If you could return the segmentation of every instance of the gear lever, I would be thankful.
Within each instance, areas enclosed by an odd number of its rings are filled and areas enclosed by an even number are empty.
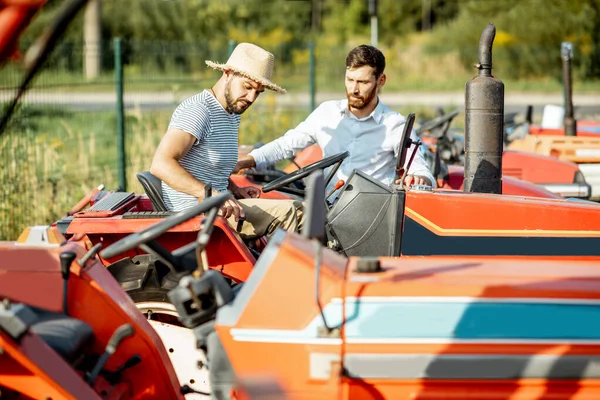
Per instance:
[[[245,219],[244,217],[239,217],[236,229],[237,232],[240,233]]]
[[[60,257],[61,269],[61,273],[63,280],[63,314],[68,315],[67,309],[68,301],[68,282],[70,274],[70,267],[73,261],[76,257],[75,253],[70,251],[66,251],[61,253],[59,257]]]
[[[121,344],[123,340],[134,334],[134,330],[131,324],[127,323],[118,327],[110,338],[104,352],[100,357],[96,363],[92,371],[86,374],[86,381],[92,388],[97,377],[110,356],[116,351],[117,347]]]
[[[342,187],[345,183],[345,181],[343,180],[339,180],[335,185],[333,189],[327,194],[326,199],[327,199],[336,191]]]

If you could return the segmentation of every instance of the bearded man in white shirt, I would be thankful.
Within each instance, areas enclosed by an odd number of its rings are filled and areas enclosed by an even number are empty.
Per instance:
[[[393,183],[402,132],[406,118],[399,113],[392,110],[381,102],[376,91],[386,83],[385,66],[385,58],[382,52],[373,46],[361,45],[351,50],[346,58],[346,67],[345,82],[347,99],[323,102],[305,120],[282,136],[254,150],[236,163],[233,173],[246,168],[262,168],[291,157],[301,150],[315,143],[321,147],[323,158],[347,151],[351,154],[345,159],[326,189],[326,193],[330,192],[338,180],[346,180],[355,168],[388,185]],[[417,151],[403,183],[408,190],[412,184],[422,184],[435,187],[435,180],[424,158],[423,150],[413,145],[407,151],[405,169],[413,151]],[[413,141],[418,140],[414,129],[410,134]]]

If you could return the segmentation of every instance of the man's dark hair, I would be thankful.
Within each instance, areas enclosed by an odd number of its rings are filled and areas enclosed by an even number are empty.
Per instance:
[[[351,68],[360,67],[366,65],[373,67],[375,70],[375,77],[379,78],[384,71],[385,67],[385,57],[381,51],[374,46],[366,45],[360,45],[350,51],[346,58],[346,68]]]

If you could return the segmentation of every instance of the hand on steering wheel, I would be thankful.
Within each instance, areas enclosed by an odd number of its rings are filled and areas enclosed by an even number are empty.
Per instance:
[[[306,177],[316,170],[320,169],[324,169],[338,163],[341,164],[342,161],[349,156],[349,151],[336,154],[318,161],[280,177],[266,184],[262,187],[262,191],[266,193],[270,191],[279,189],[290,184]],[[333,173],[330,173],[325,183],[326,186],[333,176]],[[336,171],[339,165],[333,170]]]

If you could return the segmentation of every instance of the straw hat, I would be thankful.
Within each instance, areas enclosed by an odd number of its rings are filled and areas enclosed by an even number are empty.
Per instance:
[[[276,85],[270,80],[273,73],[274,63],[274,55],[271,53],[253,44],[247,43],[241,43],[236,46],[225,65],[211,61],[205,61],[208,66],[221,71],[230,70],[240,74],[263,85],[269,89],[281,93],[286,93],[286,90]]]

